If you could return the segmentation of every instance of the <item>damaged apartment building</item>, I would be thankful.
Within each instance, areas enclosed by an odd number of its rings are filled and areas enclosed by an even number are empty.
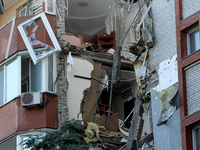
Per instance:
[[[87,122],[89,127],[91,122],[96,126],[104,126],[106,130],[84,137],[85,141],[94,149],[113,149],[170,150],[200,150],[199,87],[199,58],[200,41],[199,37],[200,5],[199,0],[94,0],[0,0],[0,116],[0,150],[20,150],[25,149],[21,143],[30,136],[40,137],[49,132],[56,131],[64,121],[74,119]],[[93,132],[98,132],[92,128]]]

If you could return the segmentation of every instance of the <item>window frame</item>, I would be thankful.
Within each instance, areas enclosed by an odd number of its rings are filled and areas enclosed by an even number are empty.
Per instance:
[[[49,83],[49,76],[48,71],[49,73],[48,63],[49,63],[48,59],[49,57],[46,58],[41,61],[42,65],[41,63],[42,70],[41,71],[42,74],[41,79],[42,81],[41,92],[43,92],[56,93],[57,91],[57,89],[55,85],[54,84],[55,89],[54,87],[52,91],[50,91],[48,87]],[[57,65],[57,59],[56,54],[52,54],[53,58],[53,67],[52,65],[53,69],[52,75],[53,77],[53,85],[56,79],[57,72],[57,68],[56,63]],[[32,61],[30,58],[29,63],[29,92],[33,92],[31,88],[31,65]],[[45,53],[44,51],[43,53]]]
[[[19,17],[21,17],[27,16],[27,6],[24,6],[23,8],[19,10]],[[26,15],[22,16],[21,13],[24,9],[25,10],[25,14]]]
[[[46,135],[46,132],[40,132],[36,131],[38,132],[34,131],[36,132],[30,132],[18,135],[17,136],[16,140],[17,140],[16,144],[17,143],[16,147],[17,146],[16,150],[24,150],[22,143],[23,143],[23,139],[24,137],[33,136],[39,136],[37,135],[41,136],[39,135],[44,136]]]
[[[52,54],[53,54],[58,51],[61,51],[61,48],[54,33],[48,20],[44,12],[42,13],[41,13],[22,23],[18,26],[18,29],[25,44],[31,57],[34,64],[36,64],[40,61]],[[42,21],[50,38],[52,43],[54,47],[55,48],[49,51],[43,55],[39,57],[37,57],[35,53],[33,48],[32,47],[30,42],[29,41],[25,31],[23,27],[24,25],[29,23],[33,21],[34,20],[39,19],[37,18],[41,18]]]
[[[3,67],[4,73],[4,77],[3,81],[4,85],[4,88],[3,95],[4,93],[3,98],[3,103],[4,104],[0,105],[0,107],[8,103],[14,99],[18,96],[22,95],[21,94],[21,56],[16,56],[18,57],[15,57],[6,63],[2,66],[0,66],[1,70]],[[17,95],[14,97],[10,99],[7,99],[7,90],[6,90],[8,85],[6,84],[7,82],[7,66],[13,62],[16,60],[17,62],[18,70],[18,74],[15,75],[18,77],[17,84],[17,90],[16,88],[17,92]]]
[[[192,131],[193,141],[193,150],[197,150],[196,138],[196,134],[195,130],[198,129],[200,130],[200,125],[199,125],[195,127],[194,127]]]
[[[56,14],[56,10],[57,8],[56,4],[56,0],[52,0],[53,4],[52,9],[54,10],[52,12],[48,11],[48,1],[50,0],[45,0],[45,12],[49,13],[50,14]]]
[[[199,28],[199,24],[198,26],[196,26],[188,31],[187,34],[187,55],[190,55],[198,51],[198,50],[192,53],[190,39],[190,35],[196,31],[197,31],[198,29],[199,33],[200,34]],[[200,49],[200,35],[199,35],[199,51]]]

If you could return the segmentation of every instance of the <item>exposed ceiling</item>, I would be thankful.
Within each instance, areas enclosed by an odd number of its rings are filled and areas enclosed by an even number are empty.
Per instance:
[[[76,35],[93,35],[102,30],[105,28],[105,20],[109,12],[111,12],[114,2],[114,0],[68,0],[68,16],[67,13],[67,9],[66,12],[66,23],[65,21],[66,27],[66,31],[70,33],[72,32]],[[66,1],[66,6],[67,4],[67,0]]]
[[[3,0],[5,10],[15,3],[17,0]]]

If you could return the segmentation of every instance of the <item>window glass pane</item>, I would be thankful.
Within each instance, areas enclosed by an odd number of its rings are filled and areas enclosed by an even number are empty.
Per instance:
[[[196,134],[196,149],[199,150],[200,150],[200,128],[199,128],[195,130]]]
[[[33,6],[33,2],[30,2],[27,6],[27,17],[29,15],[33,15],[33,11],[32,6]]]
[[[42,89],[42,62],[37,63],[37,65],[34,65],[32,61],[31,62],[31,91],[41,91]]]
[[[199,39],[200,41],[199,36],[199,30],[197,30],[193,32],[190,34],[190,47],[191,53],[193,53],[200,49],[200,43]]]
[[[23,136],[22,141],[23,146],[23,150],[29,150],[33,148],[34,147],[27,148],[25,143],[29,140],[31,139],[35,139],[35,144],[40,143],[38,142],[42,142],[42,137],[45,135],[41,134],[38,134],[40,135],[31,135]]]
[[[49,91],[53,91],[53,55],[52,55],[48,57],[48,89]]]
[[[3,103],[4,93],[4,69],[2,69],[4,68],[0,69],[0,105],[4,104]]]
[[[23,8],[20,12],[20,17],[22,17],[26,16],[26,8]]]
[[[20,78],[18,76],[18,63],[17,59],[15,60],[9,64],[7,65],[6,70],[6,102],[7,102],[13,99],[18,96],[18,81]]]
[[[47,11],[49,12],[53,12],[53,0],[47,0]]]

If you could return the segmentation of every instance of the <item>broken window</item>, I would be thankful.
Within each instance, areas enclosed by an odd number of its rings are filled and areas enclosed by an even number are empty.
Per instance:
[[[199,50],[200,48],[200,41],[199,34],[199,30],[198,26],[190,30],[187,34],[188,48],[188,55],[189,55]]]
[[[56,52],[61,50],[60,46],[57,40],[46,16],[45,13],[42,13],[20,24],[18,27],[19,30],[23,40],[31,57],[34,64],[36,64],[43,59],[51,55]],[[48,35],[41,37],[41,32],[48,33]],[[48,37],[51,41],[47,40]],[[42,51],[45,51],[45,53],[42,53]]]

